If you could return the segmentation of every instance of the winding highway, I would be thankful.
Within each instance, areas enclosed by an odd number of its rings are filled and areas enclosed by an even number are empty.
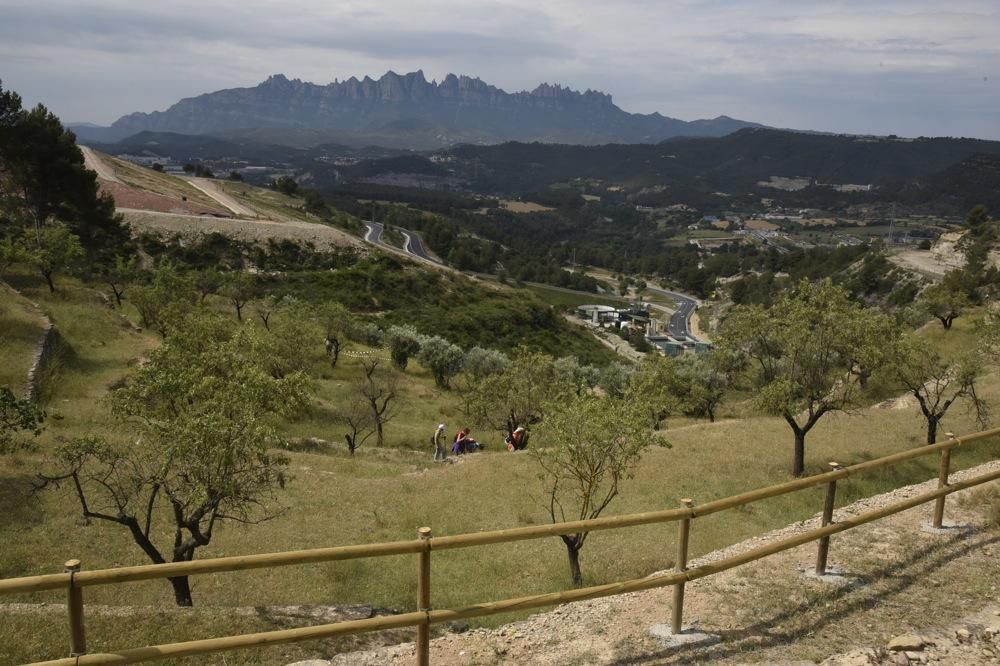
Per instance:
[[[688,339],[696,342],[700,341],[690,331],[690,320],[698,305],[698,301],[693,297],[651,286],[647,286],[647,290],[667,296],[677,303],[677,309],[671,316],[667,324],[669,334],[679,339]]]

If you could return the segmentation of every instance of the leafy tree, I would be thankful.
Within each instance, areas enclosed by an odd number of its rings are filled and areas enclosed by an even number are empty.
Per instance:
[[[858,377],[850,373],[855,357],[875,358],[875,354],[861,354],[864,346],[885,343],[866,337],[865,333],[873,328],[863,324],[873,314],[849,300],[847,293],[828,279],[815,285],[803,280],[793,289],[783,294],[770,309],[755,305],[736,306],[722,325],[717,345],[723,352],[745,360],[744,377],[755,394],[754,401],[758,408],[783,417],[792,430],[794,437],[793,475],[803,475],[806,435],[826,413],[849,410],[855,403],[859,387]]]
[[[118,307],[121,308],[126,286],[135,281],[139,273],[138,258],[135,254],[127,258],[117,254],[113,264],[103,266],[98,269],[101,278],[111,289]]]
[[[403,326],[392,326],[386,332],[385,338],[389,348],[392,361],[398,369],[405,370],[410,357],[415,356],[419,351],[422,337],[413,326],[405,325]]]
[[[269,450],[280,442],[274,420],[293,415],[307,404],[306,377],[298,372],[276,380],[268,370],[269,351],[259,330],[236,325],[217,315],[189,314],[170,336],[131,377],[127,385],[110,394],[111,413],[139,437],[131,441],[107,441],[97,437],[84,437],[64,442],[55,453],[52,472],[42,476],[42,486],[70,481],[84,518],[120,524],[153,563],[192,561],[197,550],[211,544],[216,524],[223,522],[254,524],[278,516],[273,494],[285,484],[287,460]],[[192,606],[191,590],[186,575],[169,578],[177,605]],[[170,516],[169,538],[159,541],[168,531],[155,523]]]
[[[445,389],[449,388],[451,379],[460,372],[463,366],[465,355],[461,348],[438,336],[432,336],[422,339],[417,357],[421,364],[432,371],[437,387]]]
[[[552,356],[519,348],[511,355],[509,367],[503,372],[488,375],[473,383],[466,393],[467,403],[464,408],[466,413],[476,424],[498,431],[506,436],[511,436],[519,425],[529,431],[544,419],[549,405],[560,399],[576,393],[575,387],[557,368]]]
[[[257,296],[257,286],[253,277],[241,270],[229,272],[224,277],[221,291],[233,306],[238,321],[242,321],[242,312],[245,305]]]
[[[673,382],[671,386],[673,394],[679,402],[681,409],[686,415],[696,417],[707,417],[711,423],[715,421],[716,411],[729,388],[730,376],[727,360],[721,352],[714,350],[708,354],[684,355],[677,359],[674,366]]]
[[[298,190],[298,184],[295,179],[289,176],[282,176],[272,182],[272,188],[280,192],[289,196],[294,196]]]
[[[466,351],[463,367],[465,372],[475,381],[504,371],[510,366],[510,359],[501,351],[476,346]]]
[[[7,387],[0,387],[0,454],[8,453],[22,446],[23,442],[19,437],[18,433],[28,433],[35,436],[41,433],[45,413],[32,400],[19,398]]]
[[[679,405],[673,391],[676,382],[674,377],[675,371],[673,361],[660,355],[647,357],[628,378],[624,391],[625,399],[631,403],[644,406],[647,415],[646,419],[651,429],[658,429],[662,421],[671,413],[676,411]]]
[[[629,379],[634,370],[633,366],[628,365],[620,362],[612,362],[605,367],[601,372],[598,384],[607,394],[613,397],[622,397],[627,392]]]
[[[197,300],[192,281],[189,276],[180,272],[175,265],[169,262],[164,262],[154,271],[151,283],[147,285],[137,285],[131,288],[132,295],[130,299],[137,309],[143,326],[156,330],[165,338],[175,323],[189,313]]]
[[[0,217],[23,220],[26,226],[40,229],[50,218],[66,225],[93,260],[99,258],[105,253],[118,251],[130,243],[128,232],[120,218],[114,214],[114,203],[110,196],[98,194],[96,174],[86,168],[82,154],[76,145],[73,133],[63,128],[58,118],[41,105],[29,110],[23,110],[19,95],[0,88]]]
[[[217,268],[207,268],[197,271],[194,276],[193,283],[200,295],[201,302],[204,302],[208,295],[218,294],[224,283],[224,276]]]
[[[540,468],[549,518],[553,523],[597,518],[619,494],[622,481],[632,477],[644,450],[654,439],[645,410],[634,402],[590,395],[575,396],[548,414],[538,429],[538,437],[544,441],[544,446],[532,448],[532,456]],[[590,532],[581,531],[560,537],[566,547],[573,585],[580,586],[583,582],[579,554]]]
[[[978,424],[985,428],[988,422],[989,412],[987,404],[979,397],[977,389],[977,377],[982,367],[982,358],[977,354],[965,354],[953,363],[945,359],[926,341],[918,338],[899,339],[894,348],[894,354],[889,368],[892,376],[904,390],[915,398],[926,422],[927,444],[935,444],[940,423],[951,406],[959,401],[965,401],[970,412],[975,413]]]
[[[342,304],[328,300],[318,307],[316,312],[320,325],[323,330],[325,350],[331,361],[331,367],[335,367],[339,359],[340,353],[348,341],[350,332],[354,324],[351,314]]]
[[[67,270],[85,254],[79,240],[65,225],[57,223],[46,223],[39,227],[26,230],[20,240],[22,259],[38,270],[45,279],[51,293],[56,292],[52,276],[58,271]]]
[[[557,377],[557,382],[561,385],[565,384],[574,388],[575,393],[579,395],[586,391],[593,389],[600,382],[601,371],[593,366],[581,364],[575,356],[564,356],[555,360],[553,367]]]
[[[0,276],[12,265],[22,263],[25,259],[24,247],[20,241],[11,236],[0,238]]]
[[[398,377],[391,369],[384,367],[381,360],[376,358],[361,359],[362,374],[355,386],[356,392],[367,406],[371,415],[371,421],[374,425],[376,436],[376,445],[380,447],[384,445],[384,426],[396,415],[398,391]]]
[[[939,320],[945,330],[950,330],[954,320],[960,316],[970,305],[968,298],[963,292],[948,288],[942,284],[929,286],[921,295],[921,303],[929,314]]]

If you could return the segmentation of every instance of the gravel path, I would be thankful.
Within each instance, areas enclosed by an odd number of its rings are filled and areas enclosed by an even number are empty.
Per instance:
[[[193,177],[185,177],[184,180],[235,214],[239,216],[251,218],[256,218],[260,217],[257,213],[239,202],[220,188],[218,184],[209,179]]]

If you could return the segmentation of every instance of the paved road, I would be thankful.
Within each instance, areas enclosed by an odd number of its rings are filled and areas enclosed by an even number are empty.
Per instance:
[[[676,302],[678,307],[668,322],[667,327],[669,334],[680,339],[686,338],[695,341],[700,341],[690,332],[690,320],[699,303],[693,297],[647,285],[647,290],[659,293],[668,296]]]
[[[421,238],[416,232],[403,232],[405,240],[404,249],[409,253],[430,261],[437,261],[430,256],[425,247]]]
[[[365,222],[366,230],[364,241],[376,244],[383,244],[382,238],[384,230],[384,225],[381,223],[369,222]]]

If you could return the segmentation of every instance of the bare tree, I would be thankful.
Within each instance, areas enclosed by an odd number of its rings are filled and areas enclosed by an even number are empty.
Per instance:
[[[361,359],[362,371],[362,376],[357,382],[356,391],[363,398],[369,409],[376,434],[376,445],[380,447],[384,444],[384,425],[390,421],[395,415],[397,405],[393,402],[397,398],[398,384],[398,375],[390,369],[384,366],[382,360],[374,357]]]
[[[350,401],[338,412],[338,416],[349,430],[344,436],[347,447],[350,455],[353,456],[356,450],[375,433],[375,420],[371,404],[365,395],[358,392],[351,396]]]

